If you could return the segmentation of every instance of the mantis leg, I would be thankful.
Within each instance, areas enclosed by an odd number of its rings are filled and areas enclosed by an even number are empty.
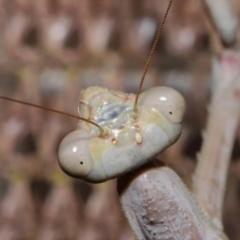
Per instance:
[[[176,173],[167,167],[157,167],[152,165],[145,166],[133,173],[129,173],[118,179],[118,191],[120,195],[120,200],[125,214],[138,240],[163,239],[179,240],[180,239],[189,240],[193,239],[198,240],[220,240],[227,239],[224,234],[219,231],[209,220],[204,214],[189,191]]]

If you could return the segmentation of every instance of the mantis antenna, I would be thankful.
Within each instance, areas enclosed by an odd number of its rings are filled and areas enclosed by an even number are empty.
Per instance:
[[[148,58],[147,63],[145,68],[139,85],[134,104],[133,113],[134,120],[137,116],[138,109],[137,108],[138,99],[141,91],[144,80],[152,58],[154,52],[160,36],[168,14],[173,1],[174,0],[171,0],[168,6],[167,10],[165,14],[162,22],[157,33],[155,40]],[[3,96],[0,96],[0,99],[6,100],[25,105],[33,107],[47,111],[56,113],[70,117],[87,122],[96,126],[99,130],[99,137],[103,138],[107,136],[108,135],[108,131],[104,130],[105,129],[96,123],[87,119],[80,117],[79,116],[63,112],[58,110],[52,109],[22,101]]]
[[[33,104],[26,102],[18,100],[3,96],[0,96],[0,99],[11,101],[17,103],[18,103],[32,107],[33,107],[47,111],[56,113],[70,117],[80,120],[82,120],[94,125],[99,128],[99,137],[105,137],[108,133],[99,125],[94,122],[84,118],[80,117],[79,116],[68,113],[63,112],[58,110],[48,108],[34,104]]]
[[[165,24],[166,20],[168,14],[173,1],[174,0],[171,0],[168,6],[167,10],[165,14],[162,22],[157,33],[156,37],[147,61],[146,66],[143,73],[139,86],[137,92],[134,104],[133,113],[133,118],[137,118],[138,109],[137,106],[138,101],[139,97],[142,87],[144,80],[150,64],[151,60],[157,44],[160,36],[162,32],[164,24]]]

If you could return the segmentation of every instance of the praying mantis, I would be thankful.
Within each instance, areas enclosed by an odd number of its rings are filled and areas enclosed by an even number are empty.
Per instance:
[[[93,86],[81,91],[80,96],[78,113],[80,121],[77,126],[77,130],[73,131],[64,138],[59,147],[58,155],[59,159],[59,164],[63,171],[69,175],[77,178],[81,178],[89,182],[99,183],[119,176],[140,167],[146,163],[176,141],[179,137],[181,133],[181,126],[185,111],[185,101],[181,94],[175,90],[168,87],[157,87],[149,89],[141,93],[141,89],[155,48],[162,31],[165,22],[172,3],[171,0],[162,23],[159,29],[136,95],[109,90],[101,87]],[[36,105],[18,101],[20,103],[39,108],[60,113],[62,112],[45,108]],[[13,99],[7,98],[2,96],[1,98],[7,100],[14,101]]]
[[[61,143],[59,149],[59,163],[64,172],[71,176],[84,179],[89,182],[97,183],[121,176],[136,169],[151,160],[158,154],[176,141],[181,133],[181,125],[183,120],[185,109],[185,103],[183,97],[175,90],[165,87],[158,87],[147,90],[141,93],[141,86],[150,61],[149,60],[137,93],[137,95],[129,94],[108,90],[101,87],[89,87],[81,92],[79,104],[79,113],[80,117],[76,117],[80,120],[76,130],[65,137]],[[161,34],[161,27],[159,32]],[[158,34],[157,40],[160,34]],[[24,104],[24,102],[18,101]]]

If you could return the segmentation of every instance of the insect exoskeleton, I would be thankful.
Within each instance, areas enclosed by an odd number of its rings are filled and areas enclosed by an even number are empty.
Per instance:
[[[137,118],[133,118],[133,110],[135,94],[130,94],[114,91],[99,87],[89,87],[81,92],[79,104],[79,116],[89,119],[103,127],[108,134],[104,137],[99,137],[99,131],[97,127],[84,121],[80,121],[76,130],[66,136],[61,143],[59,147],[59,163],[62,169],[68,174],[75,177],[84,179],[90,182],[102,182],[119,176],[144,164],[177,140],[181,132],[181,125],[185,110],[185,101],[181,94],[175,90],[167,87],[155,87],[141,93],[139,98]]]

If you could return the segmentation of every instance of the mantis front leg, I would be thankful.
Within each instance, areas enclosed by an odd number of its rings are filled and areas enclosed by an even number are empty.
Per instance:
[[[138,240],[170,239],[173,240],[178,239],[211,240],[226,240],[227,238],[224,234],[213,225],[197,204],[195,200],[182,181],[174,171],[166,167],[157,167],[152,164],[137,170],[134,174],[128,174],[118,179],[118,189],[123,210]]]

